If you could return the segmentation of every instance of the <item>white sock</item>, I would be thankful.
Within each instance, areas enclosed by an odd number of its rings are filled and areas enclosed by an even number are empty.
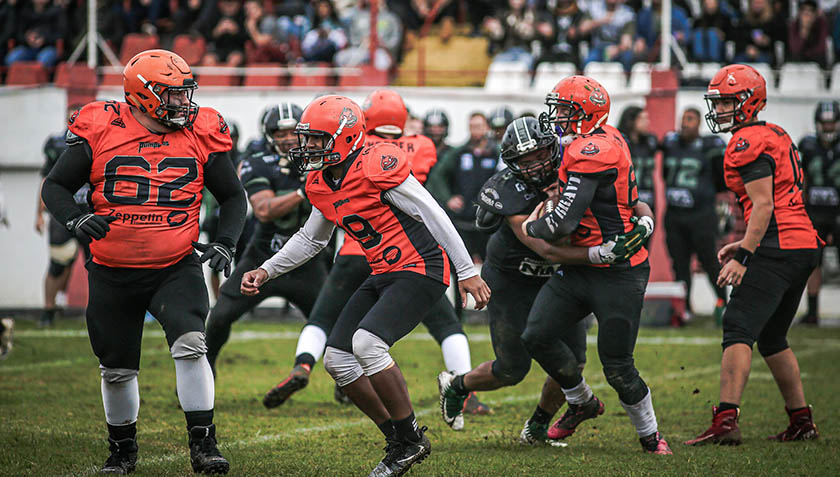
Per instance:
[[[211,368],[205,354],[197,359],[175,359],[176,383],[179,401],[184,412],[210,410],[214,408],[214,381]]]
[[[101,382],[101,390],[107,423],[114,426],[128,425],[137,421],[140,403],[138,380],[135,375],[133,378],[127,381],[115,383],[108,383],[104,378]]]
[[[472,370],[469,344],[466,336],[462,333],[456,333],[445,338],[441,343],[441,348],[445,365],[447,370],[454,371],[456,375],[464,374]]]
[[[590,387],[583,377],[581,381],[577,386],[569,389],[561,388],[565,396],[568,403],[571,404],[578,405],[583,404],[591,400],[594,395]]]
[[[636,404],[630,405],[620,401],[630,418],[631,422],[636,428],[637,432],[640,437],[645,437],[657,432],[658,428],[656,417],[652,404],[651,393],[649,389],[644,398]]]
[[[316,362],[321,358],[325,348],[327,340],[327,336],[323,329],[314,325],[306,325],[300,333],[295,354],[296,357],[304,353],[308,353],[312,355]]]

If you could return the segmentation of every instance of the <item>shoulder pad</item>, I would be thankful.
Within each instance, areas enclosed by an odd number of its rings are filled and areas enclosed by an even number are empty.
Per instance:
[[[364,147],[357,160],[362,161],[362,168],[365,175],[379,190],[387,190],[397,186],[406,180],[411,172],[411,168],[405,155],[399,147],[390,143],[383,142]]]
[[[504,219],[504,215],[497,214],[483,207],[478,207],[476,210],[476,216],[475,225],[478,230],[484,233],[490,234],[496,231],[501,225]]]
[[[810,134],[802,138],[798,146],[799,150],[811,149],[815,149],[818,144],[816,135]]]
[[[497,172],[487,180],[480,190],[477,203],[479,207],[491,212],[505,216],[516,215],[529,212],[540,198],[540,193],[535,191],[523,182],[516,178],[509,169],[506,168]]]
[[[230,130],[225,120],[221,114],[214,109],[209,107],[200,107],[193,126],[197,134],[203,139],[208,155],[214,152],[226,152],[231,150],[234,145],[230,136]]]
[[[668,144],[672,143],[679,140],[679,136],[677,132],[673,131],[667,132],[663,140],[663,143]]]
[[[68,130],[66,139],[68,146],[84,140],[91,142],[95,141],[100,135],[102,127],[99,123],[101,116],[107,112],[105,108],[107,102],[100,101],[90,103],[73,113],[68,121]]]
[[[584,174],[597,173],[613,167],[621,157],[618,150],[613,147],[611,143],[603,138],[595,136],[584,136],[574,141],[568,148],[564,156],[564,161],[567,160],[565,168],[570,172],[574,172]]]
[[[725,154],[725,164],[735,168],[743,166],[752,162],[765,150],[765,140],[763,134],[762,127],[757,127],[746,127],[735,131],[727,146]]]

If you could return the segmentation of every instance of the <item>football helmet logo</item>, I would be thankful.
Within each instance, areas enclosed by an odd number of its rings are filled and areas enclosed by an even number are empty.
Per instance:
[[[541,122],[545,123],[547,128],[555,132],[560,136],[574,134],[590,134],[607,121],[610,109],[610,99],[607,90],[598,82],[588,76],[569,76],[558,83],[546,97],[545,103],[549,108],[547,115],[541,115]]]
[[[606,99],[604,95],[599,88],[595,88],[592,92],[589,98],[593,103],[599,106],[604,106],[606,103]]]
[[[342,110],[339,116],[339,129],[346,127],[347,128],[352,128],[357,123],[358,119],[351,109],[345,106]]]

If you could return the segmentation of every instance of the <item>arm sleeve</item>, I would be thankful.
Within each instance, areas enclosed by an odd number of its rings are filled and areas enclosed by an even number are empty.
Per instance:
[[[92,152],[86,141],[80,140],[69,147],[64,151],[46,178],[42,190],[42,198],[48,210],[62,224],[66,224],[71,220],[84,214],[76,204],[73,197],[78,189],[88,182],[92,165]]]
[[[598,186],[598,177],[580,175],[571,172],[569,178],[564,188],[558,203],[552,212],[527,225],[527,232],[530,237],[551,241],[570,235],[576,229],[593,198]]]
[[[424,223],[434,238],[445,250],[454,264],[459,280],[464,280],[476,275],[471,258],[462,240],[446,214],[426,189],[413,176],[409,176],[402,184],[389,190],[384,193],[385,199],[415,219]]]
[[[756,160],[745,165],[737,168],[737,170],[744,184],[749,182],[773,175],[773,166],[770,158],[763,154],[761,154]]]
[[[230,248],[235,247],[243,228],[247,211],[247,204],[243,189],[229,156],[229,152],[212,154],[204,173],[205,185],[219,203],[219,221],[216,241]]]
[[[318,209],[313,207],[311,214],[301,229],[293,235],[285,245],[273,256],[264,262],[260,267],[266,271],[271,279],[290,271],[300,266],[320,252],[328,243],[333,233],[335,226],[329,221],[324,216]]]

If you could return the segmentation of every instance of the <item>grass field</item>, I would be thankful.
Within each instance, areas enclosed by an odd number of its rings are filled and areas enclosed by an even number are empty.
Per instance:
[[[636,349],[636,364],[652,391],[660,428],[674,450],[674,456],[645,455],[615,393],[605,384],[591,335],[585,377],[606,405],[606,414],[584,424],[564,448],[520,446],[517,441],[522,425],[532,412],[545,374],[536,364],[520,386],[482,394],[482,399],[492,405],[496,414],[482,417],[467,416],[465,431],[453,432],[439,419],[436,376],[443,366],[438,346],[427,334],[417,331],[396,345],[392,353],[404,372],[420,424],[429,426],[432,456],[411,470],[410,475],[468,476],[573,475],[835,475],[840,464],[837,434],[840,423],[840,329],[792,329],[789,339],[800,360],[807,398],[813,404],[821,435],[819,441],[787,443],[766,442],[763,437],[780,431],[788,424],[782,401],[766,366],[757,358],[742,406],[741,426],[745,442],[739,447],[687,448],[680,443],[704,430],[710,421],[711,405],[717,401],[720,332],[701,322],[681,330],[642,330]],[[316,476],[365,476],[382,457],[383,442],[377,429],[354,408],[338,405],[332,398],[333,382],[319,364],[308,387],[278,409],[266,410],[260,402],[264,393],[285,375],[291,363],[300,324],[247,322],[234,327],[234,337],[221,354],[216,385],[216,419],[221,450],[231,462],[231,475]],[[0,364],[0,475],[87,475],[95,473],[108,454],[97,366],[81,320],[61,320],[54,330],[38,330],[29,322],[17,322],[14,353]],[[186,475],[190,473],[184,419],[174,392],[174,368],[158,324],[146,326],[140,378],[141,403],[138,438],[140,454],[136,475]],[[493,357],[486,327],[470,325],[473,365]]]

